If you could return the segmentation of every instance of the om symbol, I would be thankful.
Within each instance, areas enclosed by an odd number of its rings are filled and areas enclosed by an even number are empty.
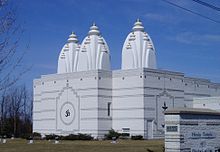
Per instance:
[[[70,115],[70,113],[69,108],[65,113],[65,117],[69,117]]]

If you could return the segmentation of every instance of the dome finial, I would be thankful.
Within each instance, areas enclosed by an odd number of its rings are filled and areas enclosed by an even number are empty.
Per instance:
[[[92,27],[91,25],[90,30],[88,34],[91,35],[100,35],[100,32],[95,22],[93,22]]]
[[[133,30],[134,31],[142,31],[143,33],[144,29],[143,25],[139,18],[138,17],[134,25]]]
[[[72,31],[70,35],[69,34],[68,42],[71,43],[69,42],[73,42],[77,43],[78,41],[77,37],[75,33],[75,32]]]

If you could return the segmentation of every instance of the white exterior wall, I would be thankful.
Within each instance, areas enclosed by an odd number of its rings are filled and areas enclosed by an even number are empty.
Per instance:
[[[111,72],[107,71],[90,71],[86,72],[81,72],[65,74],[58,74],[42,76],[42,78],[34,80],[34,93],[33,128],[33,132],[39,132],[43,134],[58,134],[83,133],[91,134],[96,137],[99,136],[103,136],[107,131],[111,129],[111,117],[107,117],[107,102],[111,101]],[[66,113],[60,113],[62,110],[62,106],[69,102],[70,102],[75,109],[71,112],[74,113],[74,119],[72,122],[68,120],[64,116],[63,121],[61,117]]]
[[[34,80],[34,96],[33,131],[48,134],[54,133],[59,134],[80,133],[86,133],[102,137],[112,128],[122,133],[122,128],[130,128],[130,135],[142,135],[146,138],[164,138],[164,120],[163,107],[165,102],[168,108],[179,107],[193,107],[193,97],[208,97],[218,95],[220,95],[220,84],[211,83],[209,80],[184,77],[183,73],[151,69],[132,69],[130,70],[123,70],[107,71],[100,70],[83,72],[79,72],[63,74],[55,74],[43,76],[39,79]],[[75,119],[71,125],[65,125],[60,119],[60,108],[67,100],[72,102],[75,109]],[[107,107],[109,101],[111,103],[111,113],[109,117]]]
[[[194,98],[193,101],[193,107],[196,108],[206,108],[218,111],[220,111],[220,96],[218,97],[210,97],[198,98]]]
[[[143,83],[143,79],[139,78],[141,74],[139,70],[127,70],[123,71],[119,70],[113,72],[113,80],[112,84],[113,88],[112,92],[113,110],[113,124],[112,128],[116,130],[117,131],[122,133],[122,128],[130,128],[130,135],[143,135],[144,137],[144,98],[143,94],[144,92]]]
[[[113,89],[112,93],[113,111],[113,128],[117,131],[122,132],[123,127],[130,128],[130,135],[142,135],[146,138],[164,138],[164,113],[163,107],[165,102],[168,108],[183,107],[192,107],[193,103],[193,97],[207,97],[212,96],[213,92],[210,87],[220,87],[219,85],[214,84],[209,81],[204,79],[200,79],[184,77],[184,73],[151,69],[133,69],[131,70],[119,70],[113,71],[112,85]]]

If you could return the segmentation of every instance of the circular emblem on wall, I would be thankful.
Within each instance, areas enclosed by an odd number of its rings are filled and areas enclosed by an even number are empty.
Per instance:
[[[75,109],[73,104],[69,102],[64,103],[61,107],[60,112],[60,116],[61,120],[64,124],[68,125],[72,124],[73,120],[74,122],[75,116]]]

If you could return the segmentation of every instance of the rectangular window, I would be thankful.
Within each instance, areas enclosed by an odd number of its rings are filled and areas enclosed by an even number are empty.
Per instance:
[[[166,131],[169,132],[177,132],[178,128],[177,126],[166,126]]]
[[[130,128],[126,128],[128,127],[124,128],[126,127],[122,128],[122,132],[130,132]]]
[[[108,102],[107,108],[108,110],[108,116],[112,115],[111,114],[111,102]]]

